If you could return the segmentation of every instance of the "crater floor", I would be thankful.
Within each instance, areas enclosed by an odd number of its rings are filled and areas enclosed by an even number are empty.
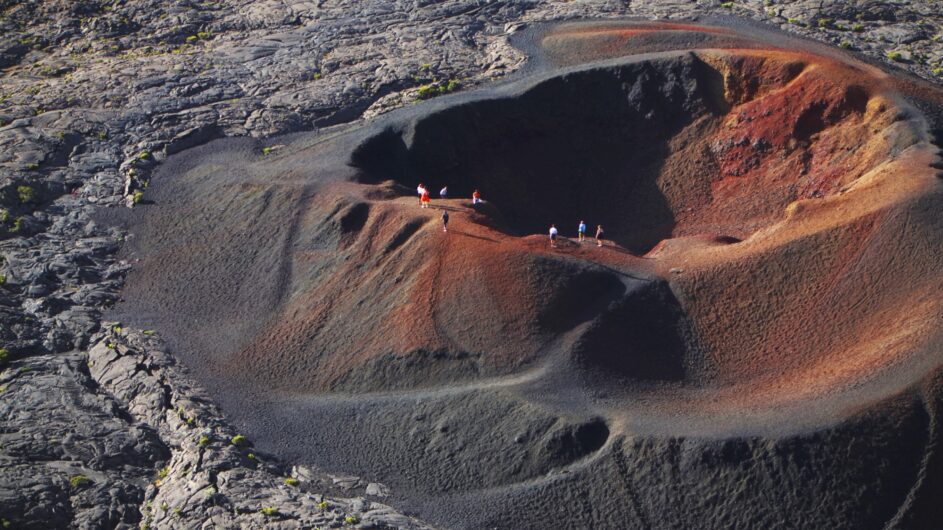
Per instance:
[[[696,528],[711,523],[741,527],[930,528],[941,514],[930,502],[942,489],[930,476],[943,466],[937,450],[943,332],[943,230],[939,116],[940,92],[835,51],[758,29],[622,22],[536,27],[520,34],[517,44],[534,56],[531,67],[508,82],[395,111],[362,125],[271,140],[265,153],[254,139],[226,139],[177,154],[160,166],[147,193],[154,203],[132,211],[129,256],[137,260],[116,316],[141,327],[158,327],[232,418],[263,448],[313,465],[376,477],[395,488],[394,504],[447,527]],[[421,181],[434,190],[448,184],[451,198],[420,210],[414,189]],[[605,246],[574,240],[578,221],[605,226]],[[544,235],[551,222],[567,237],[552,249]],[[467,197],[477,188],[486,202],[475,207]],[[448,233],[439,224],[444,210],[451,214]]]

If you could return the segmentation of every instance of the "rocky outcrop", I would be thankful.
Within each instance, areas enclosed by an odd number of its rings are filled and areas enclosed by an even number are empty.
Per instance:
[[[155,348],[160,342],[148,334],[124,330],[116,324],[93,336],[93,346],[85,353],[35,356],[15,362],[2,375],[2,430],[4,485],[0,499],[0,515],[17,528],[303,528],[348,526],[366,528],[428,528],[375,500],[387,494],[387,487],[348,476],[333,476],[305,467],[291,467],[253,449],[251,442],[228,426],[219,410],[204,398],[171,356]]]

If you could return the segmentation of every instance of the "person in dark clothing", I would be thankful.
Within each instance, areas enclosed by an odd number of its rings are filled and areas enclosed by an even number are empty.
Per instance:
[[[447,231],[449,219],[449,215],[447,211],[444,211],[442,215],[443,227],[443,231]]]

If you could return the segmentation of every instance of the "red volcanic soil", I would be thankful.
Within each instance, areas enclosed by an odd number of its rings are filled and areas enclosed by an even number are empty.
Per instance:
[[[132,287],[146,283],[153,290],[175,278],[195,278],[185,291],[160,297],[205,322],[186,333],[212,336],[218,326],[228,331],[225,341],[192,338],[216,352],[213,370],[264,388],[298,392],[431,386],[560,365],[614,377],[618,388],[665,383],[657,395],[674,396],[681,388],[713,395],[681,408],[713,408],[716,401],[778,402],[826,395],[876,379],[905,386],[939,359],[941,308],[933,293],[941,292],[939,222],[925,210],[939,198],[940,184],[931,166],[934,154],[919,113],[894,95],[879,70],[805,52],[711,49],[585,69],[531,81],[502,99],[471,100],[368,135],[353,151],[350,167],[321,171],[351,178],[318,177],[317,160],[338,149],[334,139],[248,165],[237,177],[217,161],[194,166],[181,177],[186,193],[223,202],[219,232],[194,247],[168,241],[207,227],[186,221],[200,205],[153,213]],[[541,233],[554,222],[569,236],[581,218],[606,226],[607,248],[568,241],[552,250]],[[439,200],[424,210],[410,191],[421,179],[467,197],[475,187],[485,192],[486,204],[474,210],[467,200]],[[208,267],[263,282],[229,287],[197,281]],[[451,231],[441,231],[441,212],[451,212]],[[237,212],[252,212],[247,219],[229,219]]]

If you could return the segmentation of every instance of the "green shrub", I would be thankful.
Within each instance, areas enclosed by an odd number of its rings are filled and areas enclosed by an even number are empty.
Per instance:
[[[6,285],[5,284],[7,279],[5,274],[0,274],[0,286]]]
[[[186,38],[186,42],[189,43],[193,43],[197,41],[198,39],[199,38],[195,35],[191,35]]]
[[[733,2],[731,1],[727,1],[729,2],[722,2],[720,5],[720,7],[728,9],[731,9],[733,6]]]
[[[449,80],[445,88],[445,92],[452,92],[456,91],[461,87],[460,83],[456,80],[452,79],[454,80]]]
[[[18,232],[22,229],[23,219],[22,217],[19,217],[15,219],[10,231],[14,233]]]
[[[312,79],[314,80],[318,80],[322,79],[323,76],[321,72],[317,72],[313,74]]]
[[[789,18],[788,17],[787,22],[794,25],[801,25],[801,23],[799,19],[793,18]]]
[[[36,193],[35,189],[30,186],[26,185],[21,185],[17,187],[17,192],[20,202],[24,204],[34,202],[36,198]]]
[[[902,61],[903,60],[903,56],[901,52],[897,51],[890,51],[886,53],[887,58],[893,61],[898,62]]]
[[[208,436],[204,435],[199,438],[198,443],[199,446],[203,447],[207,446],[210,442],[210,438]]]
[[[850,49],[852,48],[852,44],[850,41],[844,40],[840,42],[839,47],[843,49]]]
[[[833,21],[831,18],[819,18],[817,22],[818,27],[823,29],[827,28],[831,26]]]
[[[8,211],[4,209],[0,209],[0,223],[5,223],[9,221],[10,215]]]
[[[254,460],[256,459],[256,455],[253,453],[248,453],[246,457],[252,460]]]
[[[8,363],[10,355],[9,350],[5,348],[0,348],[0,367],[4,366]]]
[[[147,160],[151,158],[152,154],[148,151],[141,151],[137,156],[138,159],[144,161],[142,160]]]
[[[106,140],[108,137],[108,133],[105,131],[100,131],[98,134],[98,139],[101,140]]]
[[[135,191],[132,196],[132,200],[133,204],[138,204],[142,202],[144,197],[144,192],[142,191]]]
[[[270,147],[264,147],[262,150],[263,155],[267,155],[271,153],[272,152],[272,148]]]
[[[91,482],[89,478],[83,475],[76,475],[70,478],[70,484],[72,488],[78,488]]]
[[[327,501],[323,501],[319,503],[318,503],[317,507],[321,510],[326,510],[329,508],[329,504]]]
[[[943,67],[937,67],[932,70],[932,73],[937,76],[939,76],[943,75]]]
[[[261,509],[260,508],[259,512],[264,515],[267,516],[273,516],[278,515],[279,512],[278,512],[277,508],[271,507],[265,507]]]
[[[39,164],[37,163],[30,163],[26,165],[26,169],[32,171],[34,171],[39,169]]]
[[[851,26],[852,31],[857,32],[863,32],[865,28],[864,24],[860,23],[856,23]]]
[[[421,100],[429,99],[438,95],[439,95],[440,91],[438,86],[433,84],[428,85],[424,85],[420,87],[417,94],[417,98]]]
[[[247,445],[248,441],[245,436],[241,435],[242,434],[237,434],[231,438],[231,444],[235,446],[240,446]]]
[[[162,479],[166,478],[169,474],[170,470],[169,466],[162,468],[158,473],[159,478]]]
[[[354,516],[349,515],[344,517],[346,518],[344,519],[345,523],[350,524],[355,524],[359,522],[358,518]]]
[[[299,484],[299,480],[294,478],[286,478],[285,481],[284,481],[286,485],[291,486],[297,486]]]

